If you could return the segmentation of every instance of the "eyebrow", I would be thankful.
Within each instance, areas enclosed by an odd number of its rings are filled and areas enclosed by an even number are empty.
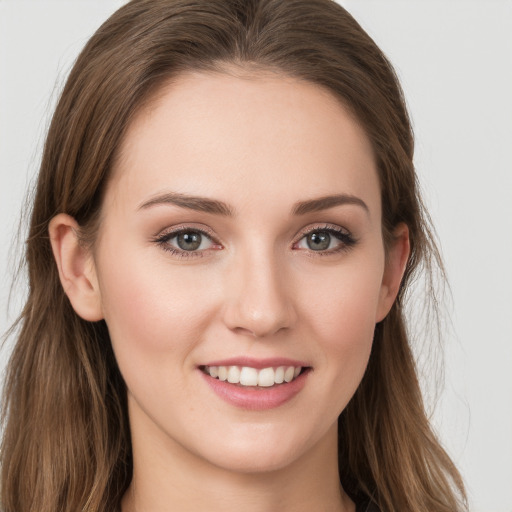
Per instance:
[[[169,204],[188,209],[214,214],[226,216],[233,216],[234,212],[232,208],[224,202],[199,196],[194,196],[171,192],[159,195],[150,199],[139,206],[139,210],[149,208],[153,206]]]
[[[195,196],[172,192],[156,196],[141,204],[138,209],[140,210],[159,205],[164,205],[168,204],[197,211],[231,217],[235,215],[235,212],[231,206],[226,203],[221,201],[199,196]],[[363,200],[355,196],[346,194],[336,194],[308,200],[297,202],[292,209],[293,215],[304,215],[309,213],[316,212],[343,205],[354,205],[359,206],[369,213],[369,208]]]
[[[369,214],[369,209],[366,203],[358,197],[346,194],[338,194],[336,195],[331,195],[309,200],[303,201],[296,203],[293,209],[293,214],[298,215],[302,215],[313,212],[317,212],[337,206],[344,205],[354,205],[362,207]]]

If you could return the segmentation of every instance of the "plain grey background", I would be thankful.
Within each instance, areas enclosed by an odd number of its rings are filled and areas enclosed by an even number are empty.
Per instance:
[[[397,69],[408,101],[417,138],[416,163],[426,200],[438,231],[452,291],[453,305],[448,308],[445,335],[445,388],[431,417],[444,443],[461,470],[468,486],[472,512],[512,512],[512,75],[512,0],[340,0],[385,51]],[[25,195],[37,169],[44,135],[58,92],[74,58],[94,30],[123,2],[119,0],[0,0],[0,271],[3,279],[0,291],[0,332],[4,332],[19,310],[24,286],[19,287],[7,309],[10,280],[19,255],[11,249]],[[422,380],[428,397],[433,395],[428,372]],[[9,345],[1,353],[1,368],[9,356]]]

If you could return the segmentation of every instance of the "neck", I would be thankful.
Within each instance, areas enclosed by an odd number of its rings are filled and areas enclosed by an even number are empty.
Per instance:
[[[177,444],[162,450],[162,445],[150,447],[146,441],[143,450],[138,450],[137,443],[133,447],[134,469],[132,483],[123,500],[122,512],[167,512],[178,510],[185,512],[203,510],[214,512],[267,512],[274,509],[283,512],[321,510],[325,512],[354,512],[355,507],[339,484],[336,443],[337,432],[334,427],[319,443],[297,460],[283,468],[258,473],[239,473],[215,466],[187,451]]]

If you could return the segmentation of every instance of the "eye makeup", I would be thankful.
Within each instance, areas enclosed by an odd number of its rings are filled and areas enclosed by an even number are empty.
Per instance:
[[[313,256],[325,256],[347,251],[354,247],[357,241],[351,233],[346,229],[334,224],[323,224],[321,225],[314,225],[309,227],[301,232],[297,241],[293,243],[292,248],[296,250],[306,250]]]
[[[170,254],[179,258],[186,258],[203,257],[207,251],[214,250],[220,250],[224,248],[214,237],[213,233],[208,229],[191,225],[190,226],[180,225],[180,226],[166,230],[154,237],[151,241]]]
[[[163,250],[178,258],[192,258],[203,257],[213,250],[220,250],[224,248],[212,231],[208,228],[195,225],[182,225],[166,230],[150,239]],[[347,229],[337,225],[324,223],[311,226],[301,231],[291,246],[291,250],[305,251],[311,256],[327,256],[347,251],[356,245],[357,241]]]

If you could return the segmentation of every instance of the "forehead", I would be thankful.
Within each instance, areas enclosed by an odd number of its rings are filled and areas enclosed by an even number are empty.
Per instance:
[[[246,74],[235,73],[191,72],[179,76],[160,90],[150,103],[138,112],[125,135],[109,187],[112,196],[122,192],[123,200],[137,201],[146,196],[171,190],[178,193],[211,196],[229,203],[239,201],[248,205],[264,198],[266,204],[276,200],[284,205],[313,196],[346,193],[365,197],[365,201],[381,203],[374,156],[371,145],[363,129],[338,99],[328,90],[309,82],[267,72]]]

